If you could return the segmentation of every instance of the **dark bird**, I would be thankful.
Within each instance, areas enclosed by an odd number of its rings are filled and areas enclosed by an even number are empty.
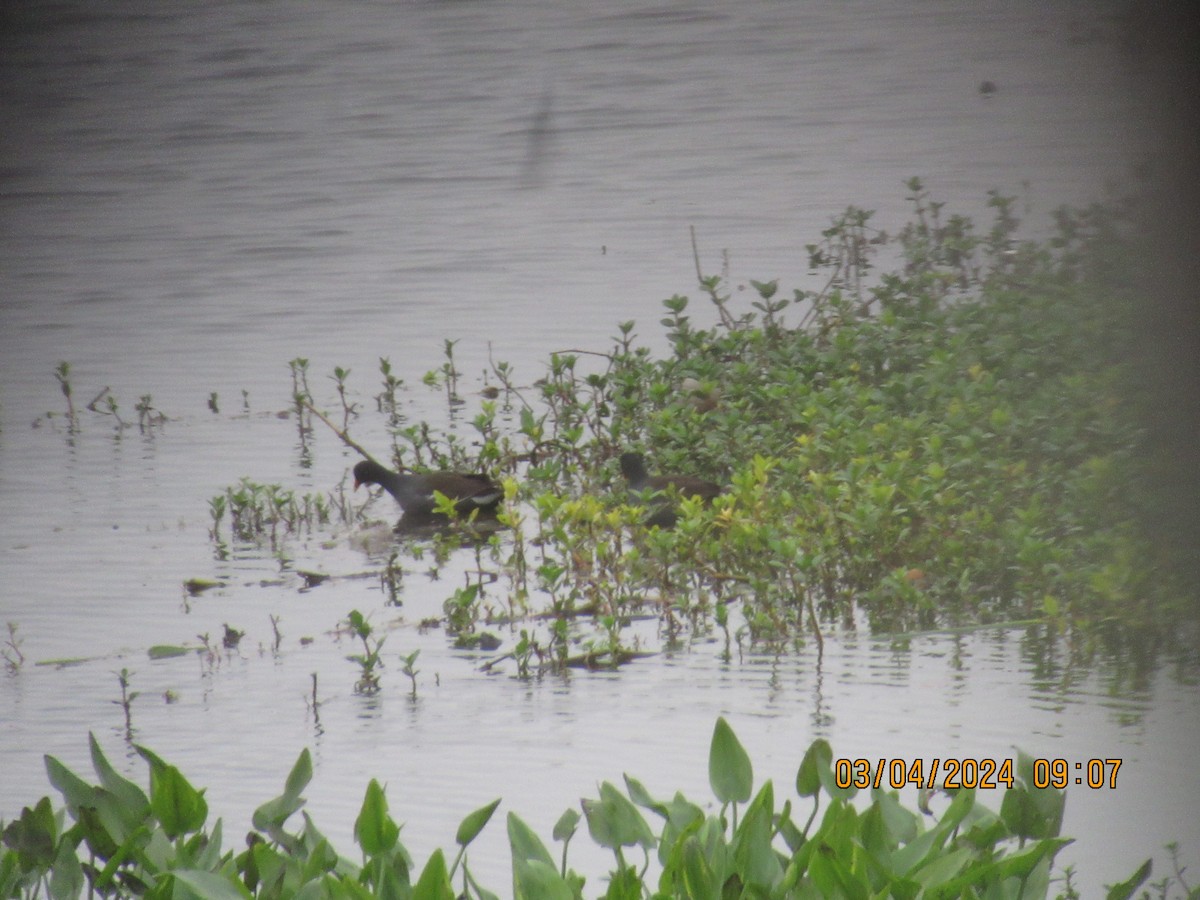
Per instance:
[[[364,460],[354,466],[355,490],[362,484],[378,484],[397,500],[407,516],[432,516],[435,512],[435,491],[455,501],[455,509],[461,514],[469,514],[473,509],[485,513],[493,512],[503,497],[503,489],[486,475],[448,472],[402,473],[392,471],[372,460]]]
[[[652,475],[647,471],[643,455],[633,452],[626,452],[620,458],[621,471],[628,483],[630,490],[639,494],[654,494],[655,511],[647,518],[646,524],[670,528],[675,522],[676,516],[670,502],[670,495],[682,497],[697,497],[707,503],[723,492],[722,488],[713,482],[695,476],[670,474]]]

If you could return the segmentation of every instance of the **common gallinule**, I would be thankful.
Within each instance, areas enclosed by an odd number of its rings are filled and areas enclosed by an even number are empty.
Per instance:
[[[705,479],[689,475],[668,474],[652,475],[647,471],[643,456],[635,452],[626,452],[620,458],[620,468],[632,491],[639,494],[650,493],[657,495],[654,499],[655,510],[646,520],[646,524],[670,528],[675,522],[676,517],[668,496],[674,494],[683,497],[697,497],[707,503],[723,492],[719,485]]]
[[[473,510],[492,513],[503,497],[503,489],[486,475],[449,472],[405,473],[394,472],[372,460],[364,460],[354,466],[355,490],[362,484],[378,484],[397,500],[407,516],[429,516],[435,513],[435,491],[455,501],[456,510],[461,514],[468,514]]]

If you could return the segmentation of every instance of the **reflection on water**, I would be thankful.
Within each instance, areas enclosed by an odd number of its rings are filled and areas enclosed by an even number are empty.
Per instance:
[[[1193,654],[1165,672],[1162,657],[1128,642],[1069,649],[1044,629],[874,638],[849,633],[815,650],[722,659],[723,642],[701,638],[617,673],[578,673],[528,682],[479,670],[487,655],[450,649],[444,633],[417,624],[437,615],[471,560],[457,553],[438,581],[406,574],[402,608],[388,607],[376,573],[384,558],[340,531],[320,530],[271,550],[238,544],[214,561],[207,502],[240,478],[324,493],[346,478],[349,460],[327,435],[308,445],[280,412],[291,406],[287,360],[311,357],[315,392],[335,364],[351,370],[356,402],[371,413],[379,358],[393,361],[404,420],[445,422],[441,397],[419,385],[451,338],[469,391],[490,359],[511,361],[522,384],[537,378],[548,351],[604,346],[619,320],[637,319],[641,341],[660,348],[659,301],[694,284],[689,226],[713,269],[726,248],[735,285],[750,277],[806,287],[805,245],[848,203],[875,208],[885,230],[901,221],[903,180],[917,174],[956,209],[978,212],[992,187],[1029,199],[1034,225],[1059,203],[1092,201],[1139,156],[1140,110],[1114,5],[947,8],[942,2],[666,5],[605,12],[588,5],[519,0],[503,4],[369,2],[299,6],[190,2],[151,11],[135,4],[36,4],[4,10],[0,66],[0,620],[15,623],[27,664],[0,679],[0,817],[47,793],[43,752],[86,772],[88,730],[140,780],[145,774],[125,735],[117,672],[132,672],[132,736],[183,769],[232,828],[246,827],[252,808],[274,795],[302,746],[315,753],[309,811],[344,851],[367,779],[380,778],[418,856],[450,840],[461,817],[498,794],[545,836],[562,809],[628,770],[655,792],[706,796],[708,731],[725,714],[752,752],[758,774],[789,785],[804,747],[821,735],[846,757],[979,756],[1124,757],[1118,790],[1070,793],[1065,831],[1081,838],[1062,858],[1081,862],[1085,888],[1122,877],[1168,839],[1200,847],[1191,756],[1200,725]],[[85,411],[78,434],[68,435],[53,367],[69,360],[79,408],[107,387],[127,421],[144,394],[170,419],[145,433]],[[337,626],[356,608],[388,632],[384,692],[369,698],[352,694],[354,648]],[[150,645],[219,643],[224,623],[247,632],[238,649],[150,661]],[[502,828],[489,829],[475,863],[506,868]],[[420,649],[418,697],[410,700],[397,655]],[[381,415],[355,429],[368,447],[388,442]],[[181,585],[197,576],[223,584],[193,597]],[[335,576],[310,590],[299,570]]]

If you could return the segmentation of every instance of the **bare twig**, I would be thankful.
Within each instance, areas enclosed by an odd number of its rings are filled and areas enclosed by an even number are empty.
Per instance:
[[[303,406],[328,426],[345,444],[359,453],[366,459],[372,461],[376,461],[372,455],[365,449],[351,438],[345,431],[339,428],[331,420],[318,410],[307,400],[302,400]]]

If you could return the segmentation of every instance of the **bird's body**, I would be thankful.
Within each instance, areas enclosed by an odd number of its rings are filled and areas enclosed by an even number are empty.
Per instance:
[[[394,472],[369,459],[357,463],[353,470],[356,490],[361,484],[378,484],[394,497],[408,516],[432,516],[436,510],[435,493],[441,493],[455,502],[456,510],[461,514],[468,514],[475,509],[485,513],[493,511],[503,497],[503,489],[486,475],[448,472],[408,473]]]
[[[656,510],[646,519],[646,524],[669,527],[675,523],[675,513],[670,501],[670,496],[687,497],[696,497],[707,503],[723,492],[718,484],[696,476],[673,474],[652,475],[647,471],[642,454],[627,451],[620,458],[620,468],[632,492],[639,494],[652,494]]]

